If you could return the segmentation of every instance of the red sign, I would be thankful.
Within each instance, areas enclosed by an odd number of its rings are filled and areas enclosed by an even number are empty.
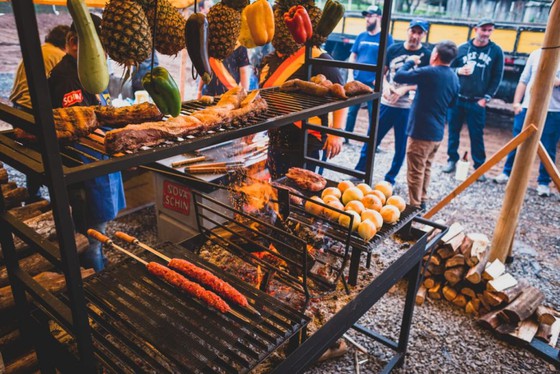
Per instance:
[[[76,91],[72,91],[65,94],[62,100],[62,105],[64,108],[69,107],[75,104],[80,103],[83,101],[83,97],[82,92],[81,90],[74,90]]]
[[[189,216],[190,211],[191,199],[191,191],[186,187],[182,185],[167,181],[164,181],[163,186],[163,207]]]

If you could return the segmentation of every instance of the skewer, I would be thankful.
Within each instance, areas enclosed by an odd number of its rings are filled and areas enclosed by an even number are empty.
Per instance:
[[[99,232],[90,228],[87,232],[88,236],[89,236],[97,240],[103,244],[110,245],[115,249],[120,251],[126,254],[144,265],[148,268],[148,262],[144,260],[125,249],[119,246],[113,242],[110,238]],[[238,312],[230,308],[229,313],[234,316],[242,320],[247,323],[251,323],[252,322]],[[214,295],[218,297],[220,296]]]
[[[173,168],[177,168],[183,166],[195,163],[202,161],[204,161],[208,159],[207,156],[201,155],[203,156],[198,156],[189,158],[184,160],[171,163],[171,167]]]
[[[162,253],[151,247],[141,242],[137,238],[123,232],[117,231],[115,234],[116,237],[128,243],[131,243],[137,245],[145,250],[146,250],[157,256],[165,261],[169,264],[172,259]],[[249,304],[245,308],[249,309],[253,313],[259,316],[262,314]]]

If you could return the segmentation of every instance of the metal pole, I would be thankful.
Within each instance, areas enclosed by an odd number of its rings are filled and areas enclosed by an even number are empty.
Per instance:
[[[531,99],[524,124],[524,128],[533,124],[538,128],[537,132],[527,139],[518,149],[511,176],[507,186],[502,208],[497,224],[491,247],[490,260],[499,259],[504,263],[515,234],[520,212],[526,192],[532,165],[536,155],[540,138],[543,130],[550,98],[552,93],[554,78],[560,58],[560,1],[555,1],[552,5],[546,29],[542,52],[531,94]]]

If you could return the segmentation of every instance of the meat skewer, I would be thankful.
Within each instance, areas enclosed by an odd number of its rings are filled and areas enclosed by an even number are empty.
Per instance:
[[[123,248],[117,245],[108,237],[93,229],[89,229],[87,232],[88,235],[104,244],[110,245],[115,249],[124,253],[146,266],[148,271],[153,275],[161,279],[191,296],[203,301],[209,306],[214,308],[223,313],[230,313],[246,322],[250,322],[246,318],[235,311],[219,296],[213,292],[205,289],[197,283],[192,282],[177,272],[163,265],[153,262],[148,262],[144,260]]]
[[[115,233],[117,237],[129,243],[133,243],[146,250],[154,254],[167,262],[169,267],[211,289],[219,295],[229,301],[246,308],[255,314],[261,315],[258,311],[251,306],[245,296],[232,286],[209,271],[205,270],[186,260],[177,258],[171,259],[160,252],[139,241],[137,238],[119,231]]]

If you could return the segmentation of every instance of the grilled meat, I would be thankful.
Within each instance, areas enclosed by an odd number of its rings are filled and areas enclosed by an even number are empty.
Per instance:
[[[344,85],[344,88],[346,95],[350,97],[373,92],[372,88],[368,86],[361,82],[357,81],[353,81],[349,82]]]
[[[158,121],[162,119],[163,115],[159,110],[156,105],[149,103],[142,103],[140,104],[118,108],[110,106],[101,106],[95,107],[95,112],[97,119],[101,126],[108,126],[114,128],[120,128],[130,124],[137,124],[147,122]]]
[[[309,170],[304,169],[295,167],[291,167],[286,174],[286,178],[287,177],[292,180],[300,187],[307,190],[312,191],[320,191],[324,189],[326,185],[326,179],[321,176],[320,175]]]

